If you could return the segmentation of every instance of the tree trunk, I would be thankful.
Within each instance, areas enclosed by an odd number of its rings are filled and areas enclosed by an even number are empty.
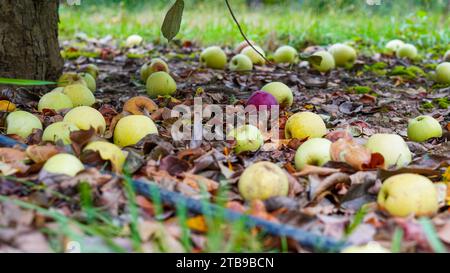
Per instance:
[[[58,41],[58,26],[59,18],[58,16],[59,0],[0,0],[0,77],[42,80],[53,80],[57,79],[61,72],[63,67],[63,62],[60,52]]]

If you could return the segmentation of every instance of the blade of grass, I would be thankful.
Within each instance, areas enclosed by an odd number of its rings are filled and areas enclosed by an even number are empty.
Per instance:
[[[404,234],[403,229],[397,227],[394,232],[392,240],[391,251],[394,253],[400,253],[401,249],[401,245],[403,240],[403,236]]]
[[[433,224],[429,218],[424,217],[419,219],[419,221],[422,227],[426,237],[428,241],[434,252],[439,253],[447,253],[446,247],[444,245],[439,238]]]
[[[57,83],[58,82],[44,81],[36,80],[18,79],[4,78],[0,78],[0,84],[13,85],[26,86],[30,86],[49,85],[56,85]]]

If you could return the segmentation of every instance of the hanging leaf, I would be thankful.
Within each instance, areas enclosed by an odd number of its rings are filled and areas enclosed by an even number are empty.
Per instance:
[[[44,81],[35,80],[17,79],[4,78],[0,78],[0,84],[15,85],[24,86],[28,86],[47,85],[53,85],[57,84],[56,82]]]
[[[164,36],[168,41],[171,41],[178,33],[180,29],[183,14],[184,6],[184,0],[177,0],[167,13],[166,15],[161,29]]]

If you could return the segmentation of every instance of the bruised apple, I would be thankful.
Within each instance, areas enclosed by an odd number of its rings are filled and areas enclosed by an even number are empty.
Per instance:
[[[145,63],[142,67],[140,71],[141,80],[145,83],[146,83],[150,75],[156,72],[163,71],[167,73],[171,72],[170,71],[169,67],[165,61],[159,58],[155,58],[149,63]]]
[[[408,166],[412,159],[412,155],[407,145],[403,139],[399,135],[393,134],[373,134],[368,140],[365,146],[373,153],[380,153],[384,158],[385,163],[384,167],[388,168],[392,167],[397,168]]]
[[[118,172],[122,172],[122,169],[126,159],[125,153],[117,146],[111,143],[103,141],[95,141],[88,144],[84,149],[84,151],[94,151],[99,153],[102,159],[110,161],[113,167],[114,171]]]

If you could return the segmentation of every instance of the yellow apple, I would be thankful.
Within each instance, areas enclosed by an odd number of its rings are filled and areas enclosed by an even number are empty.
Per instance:
[[[295,158],[295,165],[298,170],[302,170],[306,165],[310,165],[321,166],[325,164],[331,160],[330,150],[332,142],[328,140],[323,138],[313,138],[308,140],[299,147],[296,153]]]
[[[90,89],[84,85],[80,84],[72,84],[74,85],[69,85],[65,87],[63,93],[69,97],[72,102],[73,106],[91,106],[96,103],[94,102],[96,101],[94,96]]]
[[[315,53],[314,52],[313,56],[320,56],[322,59],[320,65],[314,64],[312,64],[313,67],[320,72],[327,72],[335,68],[335,61],[333,55],[332,55],[327,51],[319,51]]]
[[[432,181],[422,175],[406,173],[395,175],[385,180],[378,194],[378,203],[381,209],[388,211],[391,215],[399,217],[406,217],[410,215],[421,216],[430,216],[436,213],[439,207],[438,200],[438,193]]]
[[[274,55],[274,59],[276,63],[286,63],[291,64],[295,63],[298,59],[298,53],[296,49],[291,46],[289,46],[285,45],[280,47],[275,51]]]
[[[315,138],[321,138],[327,133],[327,129],[325,123],[322,118],[318,115],[314,113],[310,112],[301,112],[293,115],[289,118],[285,126],[285,136],[287,139],[294,138],[298,139]]]
[[[357,54],[354,48],[348,45],[344,44],[335,44],[329,48],[329,52],[333,55],[335,61],[335,65],[339,67],[351,68],[354,64],[357,58]]]
[[[446,62],[439,64],[436,68],[436,80],[438,83],[445,84],[450,84],[450,62]]]
[[[412,159],[412,155],[407,145],[403,139],[399,135],[393,134],[373,134],[368,140],[365,146],[373,153],[379,153],[384,156],[385,164],[385,168],[393,167],[398,168],[408,166]]]
[[[273,163],[265,161],[255,163],[245,169],[240,178],[238,184],[239,192],[245,200],[265,200],[272,197],[283,196],[287,196],[289,189],[289,184],[287,174],[279,167]]]
[[[89,130],[91,127],[95,129],[98,134],[103,134],[106,129],[106,122],[102,114],[97,110],[91,107],[85,106],[80,106],[73,109],[66,114],[63,121],[75,124],[80,130]]]
[[[70,138],[70,133],[74,131],[78,131],[79,129],[75,124],[63,121],[61,122],[57,122],[50,125],[44,130],[42,140],[45,141],[54,142],[61,141],[66,145],[71,143],[72,142]]]
[[[162,71],[158,72],[156,72],[152,74],[148,77],[146,85],[147,93],[151,98],[156,98],[159,96],[166,96],[175,94],[177,87],[176,83],[172,77],[167,73]]]
[[[293,105],[294,98],[292,90],[288,86],[283,83],[279,82],[271,82],[273,83],[266,84],[261,90],[271,94],[276,98],[280,106],[284,108],[287,108]]]
[[[60,91],[52,91],[48,93],[41,97],[38,104],[38,109],[41,113],[44,109],[49,109],[57,111],[60,110],[73,108],[73,104],[71,100],[68,96],[64,94]]]
[[[84,166],[78,158],[70,154],[57,154],[52,157],[44,164],[43,168],[46,172],[54,174],[59,174],[68,176],[73,177],[81,171],[84,170]]]
[[[254,46],[254,48],[258,51],[257,53],[251,46],[247,46],[247,47],[243,49],[241,53],[249,57],[254,65],[264,65],[266,61],[265,60],[259,53],[261,53],[264,57],[266,56],[264,51],[261,47],[257,46]]]
[[[23,138],[27,138],[33,131],[34,129],[38,129],[42,130],[42,124],[40,120],[34,115],[28,112],[24,111],[16,111],[9,114],[6,119],[7,129],[7,134],[14,134],[19,136]]]
[[[114,133],[114,143],[120,147],[132,146],[138,143],[142,139],[146,136],[150,134],[158,134],[158,129],[154,123],[149,117],[141,115],[129,115],[119,120],[115,128]]]
[[[200,63],[204,66],[215,69],[224,69],[227,63],[227,57],[225,53],[220,47],[216,46],[212,46],[205,49],[203,51],[200,56]]]
[[[84,149],[84,151],[94,151],[99,153],[102,159],[110,161],[113,167],[114,171],[118,172],[122,172],[123,166],[126,160],[126,156],[124,152],[117,146],[111,143],[103,141],[94,141],[87,145]]]

